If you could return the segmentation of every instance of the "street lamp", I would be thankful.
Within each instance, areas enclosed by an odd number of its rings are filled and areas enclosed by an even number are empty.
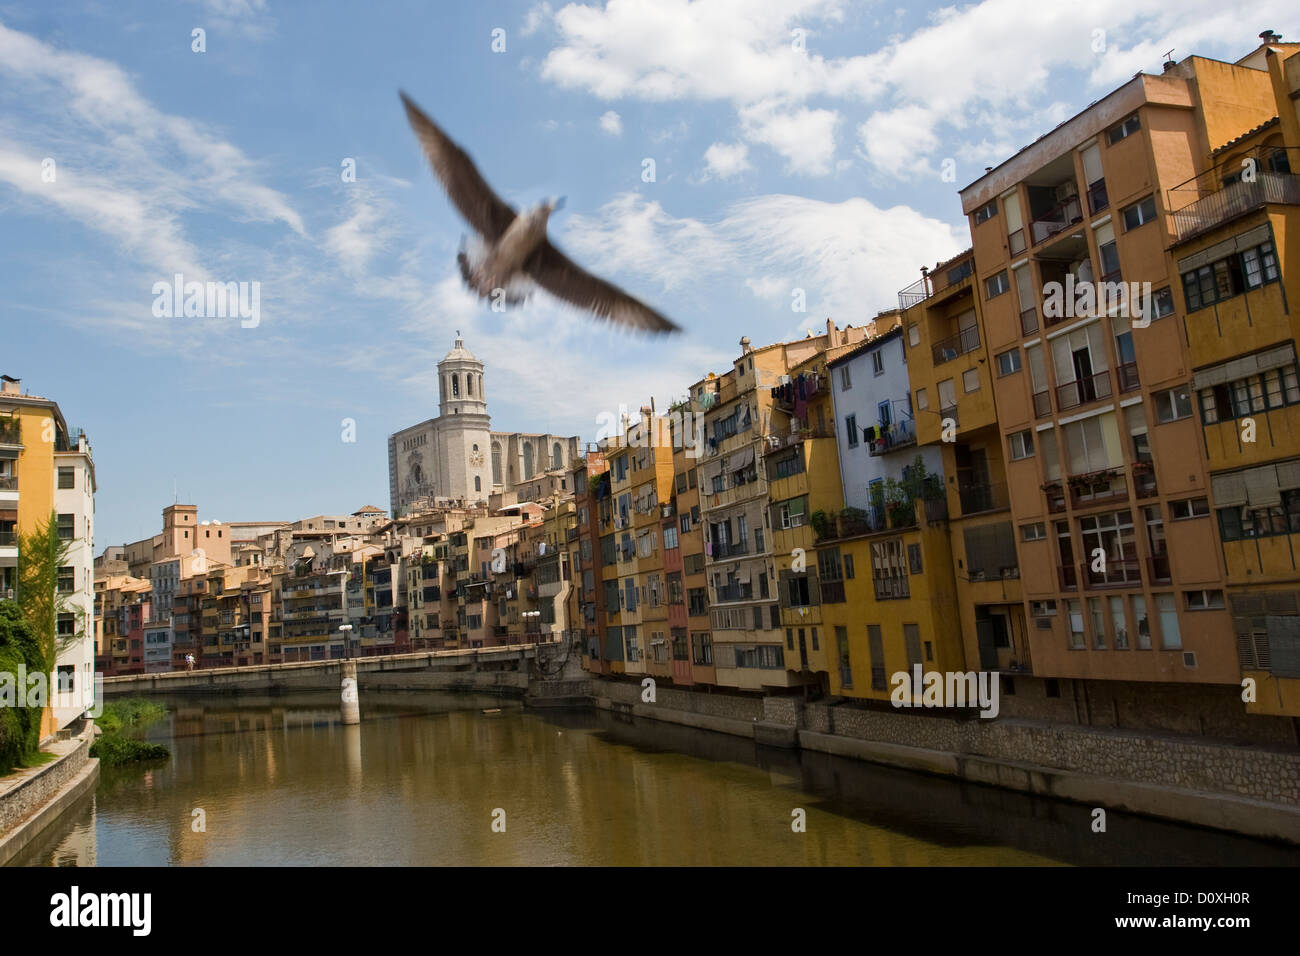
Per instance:
[[[354,627],[350,624],[345,623],[340,625],[338,629],[343,638],[344,652],[344,659],[349,659],[350,655],[349,645],[350,641],[350,632]]]

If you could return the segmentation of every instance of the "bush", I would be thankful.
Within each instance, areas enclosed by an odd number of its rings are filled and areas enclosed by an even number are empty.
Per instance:
[[[146,698],[128,698],[104,704],[102,715],[95,721],[107,734],[120,734],[130,729],[143,726],[165,717],[167,712],[165,707]]]
[[[97,739],[90,749],[90,756],[100,759],[103,765],[113,767],[132,762],[157,759],[167,759],[170,755],[168,748],[159,744],[151,743],[106,732]]]

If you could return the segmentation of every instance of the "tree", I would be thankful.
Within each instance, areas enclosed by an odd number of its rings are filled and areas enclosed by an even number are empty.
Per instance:
[[[29,673],[43,672],[43,663],[36,639],[16,602],[0,600],[0,674],[10,675],[10,689],[15,695],[15,701],[5,701],[0,708],[0,774],[25,763],[38,754],[42,714],[42,708],[26,708],[25,687],[19,686],[18,676],[24,669]]]
[[[19,548],[16,596],[18,605],[39,650],[42,669],[47,675],[53,671],[60,652],[85,637],[84,629],[78,627],[73,634],[59,638],[57,624],[59,615],[67,610],[67,598],[59,590],[59,572],[69,559],[70,544],[59,536],[56,513],[51,512],[49,518],[28,534],[18,533]]]

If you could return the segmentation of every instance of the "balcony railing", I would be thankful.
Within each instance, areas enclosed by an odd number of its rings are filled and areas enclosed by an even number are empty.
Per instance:
[[[716,602],[727,602],[753,599],[753,584],[739,584],[715,588]]]
[[[1140,562],[1135,559],[1125,559],[1119,560],[1107,559],[1101,570],[1094,571],[1092,561],[1085,562],[1083,566],[1085,586],[1090,589],[1133,586],[1141,583]]]
[[[1074,507],[1086,507],[1098,502],[1109,501],[1128,497],[1128,484],[1123,471],[1117,468],[1112,468],[1076,475],[1071,475],[1068,480],[1071,502]]]
[[[713,559],[721,559],[746,555],[750,553],[749,541],[747,539],[743,541],[720,544],[715,544],[713,548]]]
[[[1024,229],[1022,228],[1013,232],[1008,235],[1008,248],[1011,255],[1015,256],[1025,251],[1026,247],[1026,239]]]
[[[8,547],[17,545],[18,541],[16,532],[11,530],[0,530],[0,547]]]
[[[1120,392],[1126,392],[1134,390],[1140,387],[1140,381],[1136,362],[1129,362],[1118,365],[1116,369]]]
[[[1083,219],[1081,203],[1076,195],[1067,198],[1036,218],[1031,223],[1031,233],[1034,244],[1041,243]]]
[[[1300,176],[1259,170],[1254,181],[1235,181],[1214,193],[1173,212],[1172,217],[1176,238],[1180,242],[1268,203],[1300,205]]]
[[[1105,371],[1057,386],[1057,408],[1062,411],[1110,397],[1112,393],[1109,373]]]
[[[1062,513],[1066,511],[1066,495],[1063,483],[1058,480],[1053,480],[1044,484],[1042,488],[1047,498],[1047,511],[1052,514]]]
[[[1152,463],[1148,462],[1137,462],[1132,466],[1134,489],[1134,496],[1138,499],[1145,499],[1154,497],[1159,493]]]
[[[898,576],[887,576],[873,577],[875,596],[877,600],[882,600],[908,598],[910,594],[907,576],[900,575]]]
[[[1006,484],[999,482],[987,482],[959,486],[959,499],[963,516],[989,511],[1004,509],[1010,506]]]
[[[933,364],[939,365],[956,359],[961,355],[977,350],[980,345],[979,331],[978,326],[972,326],[961,330],[956,334],[935,343],[932,347]]]
[[[915,424],[910,420],[903,420],[892,425],[883,435],[868,442],[867,447],[869,456],[876,457],[916,444]]]
[[[1033,402],[1035,417],[1039,419],[1049,417],[1052,413],[1051,395],[1049,390],[1044,390],[1033,394]]]

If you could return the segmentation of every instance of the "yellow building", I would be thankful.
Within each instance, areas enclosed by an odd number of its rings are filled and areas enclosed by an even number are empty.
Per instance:
[[[59,640],[68,640],[57,656],[54,674],[49,675],[52,704],[40,733],[44,736],[70,724],[94,702],[95,614],[93,555],[95,473],[89,441],[81,431],[69,428],[56,401],[22,392],[18,380],[5,375],[0,385],[0,600],[13,599],[17,590],[18,534],[30,534],[54,516],[60,538],[68,543],[67,565],[59,569],[57,587],[63,604],[56,624]]]
[[[993,388],[994,376],[1014,374],[1019,368],[1019,353],[1014,350],[991,357],[982,328],[979,297],[974,293],[974,256],[970,249],[930,269],[922,269],[922,280],[899,293],[918,446],[940,451],[955,585],[967,669],[993,670],[1014,674],[1031,674],[1031,657],[1020,580],[1019,560],[1006,479],[1006,463]]]
[[[1197,60],[1197,73],[1213,76],[1218,90],[1228,86],[1247,92],[1257,112],[1240,115],[1235,125],[1206,126],[1200,173],[1168,191],[1174,234],[1169,254],[1179,308],[1184,311],[1194,396],[1210,472],[1210,495],[1176,503],[1174,518],[1190,519],[1214,511],[1226,573],[1226,596],[1216,580],[1182,593],[1184,611],[1228,609],[1243,678],[1254,681],[1253,693],[1244,693],[1248,713],[1300,717],[1300,398],[1300,368],[1297,363],[1297,320],[1289,306],[1300,297],[1300,210],[1300,45],[1269,43],[1236,65]]]

